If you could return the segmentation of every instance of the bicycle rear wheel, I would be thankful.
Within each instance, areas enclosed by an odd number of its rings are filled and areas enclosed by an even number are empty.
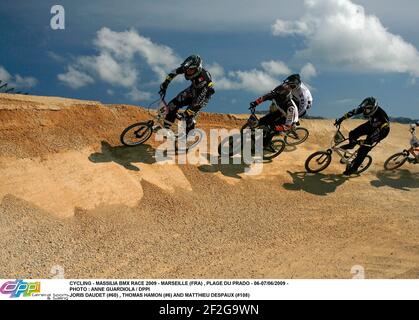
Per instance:
[[[290,146],[293,146],[298,145],[306,141],[309,135],[309,131],[305,128],[301,127],[296,127],[298,128],[292,129],[286,134],[284,139],[286,144]]]
[[[279,138],[274,136],[270,142],[270,146],[264,146],[263,153],[263,160],[270,160],[277,157],[278,156],[282,153],[285,148],[286,144],[285,141]]]
[[[405,152],[401,152],[395,154],[390,157],[385,161],[384,166],[385,170],[394,170],[400,167],[407,161],[408,157],[408,156]]]
[[[152,133],[152,128],[149,123],[144,122],[138,123],[131,125],[122,131],[120,138],[121,143],[126,146],[135,146],[143,144],[145,142],[151,137]]]
[[[324,151],[319,151],[310,155],[307,159],[305,163],[305,168],[307,172],[312,173],[316,173],[320,172],[324,170],[330,165],[332,157],[330,152]]]

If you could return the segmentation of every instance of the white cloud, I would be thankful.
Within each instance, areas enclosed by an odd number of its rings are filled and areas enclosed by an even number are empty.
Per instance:
[[[37,85],[38,82],[36,78],[32,77],[23,77],[18,74],[16,74],[13,83],[14,86],[18,88],[31,88]]]
[[[52,51],[47,51],[47,53],[48,57],[55,61],[55,62],[62,63],[63,63],[67,60],[64,57]]]
[[[225,72],[224,71],[223,67],[217,63],[214,63],[207,66],[207,70],[209,71],[211,75],[214,79],[218,79],[223,77]]]
[[[149,92],[145,92],[141,91],[136,88],[133,88],[127,95],[131,100],[135,101],[150,100],[151,96],[151,93]]]
[[[274,76],[280,76],[286,75],[291,73],[291,71],[285,63],[281,61],[277,61],[271,60],[270,61],[266,61],[261,63],[263,69],[268,73]]]
[[[275,35],[279,36],[298,35],[302,34],[303,35],[310,32],[309,27],[306,21],[286,21],[279,19],[278,19],[272,27],[272,33]]]
[[[107,28],[103,28],[98,31],[97,37],[94,41],[95,45],[99,48],[101,52],[105,51],[119,60],[126,61],[132,61],[135,55],[138,54],[145,59],[146,62],[161,80],[165,77],[166,73],[180,63],[180,59],[173,51],[170,47],[154,43],[148,38],[141,36],[133,29],[123,32],[115,32]]]
[[[78,60],[78,66],[83,69],[87,71],[97,77],[103,81],[115,86],[130,87],[134,86],[137,80],[137,76],[138,72],[128,61],[118,61],[111,56],[109,52],[104,52],[99,55],[91,57],[80,57]]]
[[[92,77],[91,77],[87,74],[77,70],[73,67],[69,66],[66,73],[60,74],[57,76],[59,80],[63,82],[70,87],[74,89],[77,89],[87,85],[90,84],[94,83],[94,81]]]
[[[307,64],[303,66],[300,72],[301,76],[302,76],[303,80],[309,80],[312,78],[317,76],[317,72],[316,69],[313,64],[309,63],[307,63]]]
[[[244,90],[260,94],[271,90],[281,82],[275,78],[273,74],[284,74],[286,66],[282,63],[274,61],[268,61],[260,64],[266,68],[272,64],[275,68],[268,73],[268,72],[259,69],[229,71],[227,74],[222,66],[216,63],[209,65],[208,69],[214,80],[216,89],[225,90]],[[289,69],[285,71],[288,73]]]
[[[0,80],[2,80],[4,82],[8,82],[11,78],[11,76],[7,70],[2,66],[0,66]]]
[[[263,71],[255,69],[243,71],[241,70],[234,71],[230,71],[227,76],[223,76],[219,78],[214,77],[215,85],[215,89],[226,90],[244,90],[257,93],[262,93],[271,90],[278,85],[279,81],[270,75]]]
[[[249,91],[258,92],[263,92],[271,90],[278,85],[278,81],[268,74],[264,72],[259,70],[254,69],[249,71],[235,71],[230,74],[234,77],[238,79],[238,89],[244,89]]]
[[[139,35],[137,31],[133,29],[122,32],[116,32],[104,27],[98,31],[93,43],[99,54],[88,56],[80,56],[68,66],[68,72],[58,75],[58,79],[62,81],[69,86],[75,89],[91,84],[98,80],[105,82],[112,86],[118,86],[126,88],[130,90],[126,95],[136,102],[141,99],[146,100],[150,98],[150,93],[145,92],[138,89],[139,81],[139,72],[137,66],[142,63],[153,71],[159,82],[163,80],[167,73],[178,65],[181,60],[173,51],[170,47],[154,43],[148,38]],[[143,62],[139,61],[140,58]]]
[[[272,27],[273,34],[280,36],[297,35],[305,38],[307,47],[296,53],[296,58],[309,59],[325,68],[329,66],[351,70],[408,73],[415,77],[419,77],[419,52],[413,45],[407,42],[401,37],[390,32],[385,28],[377,17],[366,13],[363,7],[355,4],[349,0],[306,0],[304,4],[307,13],[297,21],[286,21],[278,19]]]
[[[1,86],[2,85],[6,82],[8,83],[8,87],[13,88],[11,87],[18,88],[31,88],[37,85],[38,81],[36,78],[28,76],[24,77],[18,74],[14,75],[14,76],[9,73],[3,66],[0,66],[0,80],[2,80]]]

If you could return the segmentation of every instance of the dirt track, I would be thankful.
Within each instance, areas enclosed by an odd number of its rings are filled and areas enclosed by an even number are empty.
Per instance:
[[[324,120],[304,120],[303,125],[311,131],[309,140],[295,150],[290,150],[266,165],[261,176],[244,175],[245,165],[159,165],[154,160],[155,142],[135,148],[120,147],[119,134],[130,123],[148,118],[143,110],[130,106],[107,106],[91,101],[0,94],[0,278],[50,278],[53,265],[62,265],[68,278],[350,278],[353,265],[364,266],[366,278],[419,278],[419,167],[409,164],[392,173],[382,172],[383,162],[388,156],[407,147],[409,138],[408,125],[393,124],[390,136],[372,152],[374,163],[370,170],[360,177],[344,178],[341,174],[344,168],[336,160],[324,173],[313,175],[304,173],[304,161],[311,152],[326,148],[333,134],[332,122]],[[236,128],[242,121],[232,116],[202,114],[198,125],[207,130],[213,127]],[[345,131],[357,125],[358,121],[346,121]]]

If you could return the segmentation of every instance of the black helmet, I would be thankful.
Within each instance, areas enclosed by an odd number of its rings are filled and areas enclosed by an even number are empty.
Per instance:
[[[294,89],[301,86],[301,82],[300,75],[298,74],[292,74],[284,80],[283,84],[289,85],[292,89]]]
[[[363,112],[364,116],[371,116],[376,112],[378,108],[378,104],[376,99],[373,97],[369,97],[365,99],[364,99],[360,105],[358,106],[364,108]]]
[[[202,70],[202,60],[199,55],[192,55],[185,59],[181,66],[184,70],[185,78],[189,80],[195,78]]]

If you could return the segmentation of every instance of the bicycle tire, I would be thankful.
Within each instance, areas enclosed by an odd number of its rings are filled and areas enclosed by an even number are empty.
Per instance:
[[[136,123],[131,125],[124,129],[120,136],[120,142],[124,145],[130,147],[140,145],[144,143],[151,137],[152,133],[152,129],[148,122],[141,122],[140,123]],[[133,129],[135,128],[138,127],[138,129],[133,131],[139,140],[135,142],[130,142],[128,139],[128,133]],[[138,138],[138,134],[137,134],[140,130],[144,130]]]
[[[367,155],[362,163],[359,168],[361,168],[362,169],[358,169],[356,173],[359,174],[365,171],[369,168],[372,163],[372,157],[368,155]],[[365,161],[367,161],[366,165],[365,163],[364,165]]]
[[[265,153],[269,151],[269,150],[265,148],[263,150],[263,160],[271,160],[279,156],[284,150],[286,146],[286,144],[284,140],[277,137],[273,137],[270,143],[271,145],[272,149],[276,150],[271,154]],[[279,143],[280,141],[280,146],[278,147],[279,146],[272,147],[273,144],[275,143]]]
[[[384,166],[385,170],[394,170],[400,167],[407,161],[408,157],[408,155],[404,152],[400,152],[391,156],[385,161]],[[391,165],[392,161],[396,160],[400,157],[403,157],[400,162],[396,163],[395,165]]]
[[[290,132],[286,134],[284,140],[287,145],[292,146],[298,145],[304,142],[308,139],[309,135],[309,131],[305,128],[301,127],[297,127],[297,128],[290,130]],[[290,139],[294,139],[293,134],[298,138],[293,141],[293,140]]]
[[[307,172],[312,173],[316,173],[320,172],[324,170],[330,165],[332,158],[332,154],[326,151],[317,151],[309,156],[306,160],[305,163],[305,168]],[[323,155],[325,157],[320,168],[314,169],[313,170],[310,166],[310,162],[317,157],[319,157],[319,158],[315,160],[320,160]]]

